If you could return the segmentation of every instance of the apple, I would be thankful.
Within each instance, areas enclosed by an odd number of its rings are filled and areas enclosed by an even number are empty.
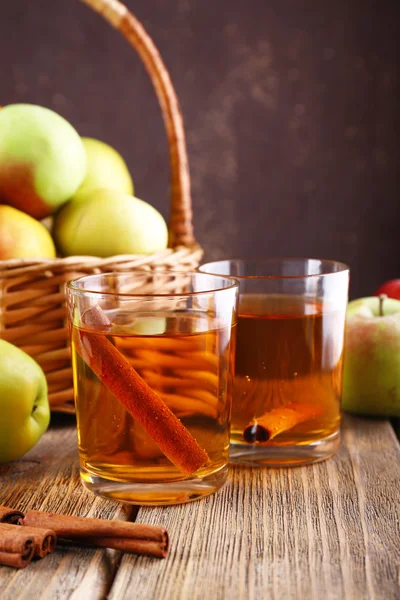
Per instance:
[[[47,108],[26,104],[14,104],[4,107],[0,112],[0,203],[13,206],[39,219],[50,215],[74,194],[82,182],[86,174],[86,153],[82,140],[76,131],[64,118]]]
[[[389,298],[398,299],[400,300],[400,279],[394,279],[386,282],[379,287],[374,294],[374,295],[378,296],[382,294],[386,294]]]
[[[133,182],[126,164],[120,154],[113,148],[104,142],[91,138],[81,138],[86,151],[87,159],[87,170],[85,178],[78,189],[73,196],[72,200],[79,200],[85,197],[88,192],[100,188],[104,188],[115,189],[127,194],[134,194],[134,189]]]
[[[8,462],[22,457],[35,445],[47,429],[50,419],[50,411],[47,393],[47,382],[43,371],[36,361],[23,351],[7,341],[0,339],[0,462]]]
[[[93,190],[81,201],[71,201],[59,211],[54,221],[53,234],[57,247],[63,255],[91,255],[101,257],[107,257],[120,254],[149,254],[166,249],[168,240],[168,233],[165,221],[161,214],[149,204],[137,198],[114,190],[105,189]]]
[[[347,411],[357,414],[387,417],[400,416],[400,301],[382,296],[378,297],[370,297],[358,299],[349,303],[346,316],[346,333],[345,337],[342,408]]]
[[[25,213],[15,208],[5,205],[0,205],[0,260],[16,259],[21,258],[54,258],[56,255],[56,249],[52,238],[49,232],[44,225]]]

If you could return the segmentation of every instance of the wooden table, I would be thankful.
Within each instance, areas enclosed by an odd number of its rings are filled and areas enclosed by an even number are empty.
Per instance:
[[[0,600],[72,599],[77,600],[111,599],[187,599],[192,600],[259,599],[296,600],[365,599],[400,600],[400,446],[389,421],[346,417],[343,424],[343,443],[335,458],[313,466],[279,470],[232,468],[228,484],[217,494],[192,504],[163,508],[135,508],[99,499],[84,490],[79,481],[75,426],[70,417],[58,418],[37,446],[23,459],[13,464],[0,466],[0,502],[23,510],[30,508],[88,516],[135,520],[139,522],[164,525],[171,533],[171,552],[166,560],[144,558],[109,550],[65,547],[20,571],[5,567],[0,568]]]

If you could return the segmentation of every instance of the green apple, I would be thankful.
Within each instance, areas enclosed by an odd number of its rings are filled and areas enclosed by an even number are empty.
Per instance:
[[[53,234],[58,248],[63,255],[91,255],[101,257],[106,257],[122,254],[149,254],[166,249],[168,240],[168,233],[165,221],[161,214],[149,204],[132,196],[114,190],[100,189],[88,193],[87,197],[78,202],[72,201],[60,210],[55,219],[54,223]]]
[[[86,151],[87,159],[87,170],[86,175],[82,183],[72,198],[74,201],[83,199],[90,191],[100,188],[105,188],[114,189],[127,194],[134,194],[133,182],[126,164],[120,154],[113,148],[107,144],[98,140],[91,138],[81,138]]]
[[[8,342],[0,339],[0,462],[8,462],[22,457],[36,444],[48,427],[50,419],[50,411],[47,393],[47,382],[43,371],[36,361],[20,349]]]
[[[400,416],[400,301],[380,296],[358,299],[349,303],[346,318],[342,404],[343,409],[356,414],[391,417]]]
[[[47,108],[26,104],[15,104],[4,107],[0,112],[0,203],[11,205],[38,219],[43,218],[51,214],[74,194],[82,182],[86,174],[86,153],[82,140],[76,131],[64,118]]]
[[[0,260],[4,260],[22,258],[54,258],[56,254],[55,246],[52,238],[45,226],[35,219],[23,212],[10,206],[4,205],[0,205]]]

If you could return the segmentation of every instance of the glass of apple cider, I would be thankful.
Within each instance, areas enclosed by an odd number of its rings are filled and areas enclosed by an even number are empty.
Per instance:
[[[340,443],[342,364],[346,306],[348,294],[349,268],[342,263],[328,260],[283,258],[257,261],[228,260],[209,263],[201,266],[198,271],[234,277],[239,281],[240,287],[231,434],[230,459],[235,462],[251,466],[290,466],[320,461],[334,454]]]
[[[110,273],[83,277],[69,283],[67,287],[67,298],[71,337],[74,390],[77,420],[81,478],[85,487],[96,494],[123,502],[145,505],[170,504],[190,501],[217,491],[226,480],[227,474],[237,315],[238,282],[230,278],[198,273],[154,272]]]

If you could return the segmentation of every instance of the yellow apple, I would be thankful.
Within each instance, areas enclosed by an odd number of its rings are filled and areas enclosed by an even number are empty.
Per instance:
[[[90,192],[80,201],[72,201],[63,207],[57,215],[54,222],[53,234],[58,248],[63,255],[90,255],[102,257],[107,257],[120,254],[149,254],[166,249],[168,240],[168,233],[165,221],[161,214],[149,204],[133,196],[121,193],[115,190],[100,189]]]
[[[113,148],[104,142],[91,138],[82,138],[87,157],[87,170],[86,175],[82,183],[72,198],[74,200],[81,200],[91,191],[100,188],[105,188],[114,189],[127,194],[134,194],[134,189],[132,180],[127,166],[121,155]]]
[[[4,260],[22,258],[54,258],[56,255],[55,245],[49,232],[40,222],[21,211],[10,206],[4,205],[0,205],[0,260]]]

